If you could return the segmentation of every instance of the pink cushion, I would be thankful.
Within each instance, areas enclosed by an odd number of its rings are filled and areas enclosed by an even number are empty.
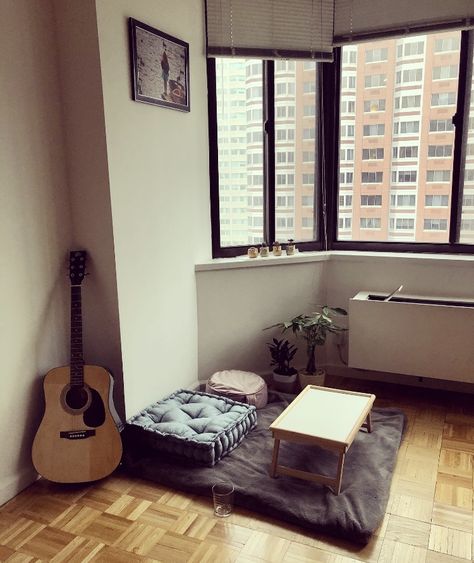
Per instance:
[[[254,406],[258,409],[266,406],[268,398],[267,386],[264,380],[255,373],[237,370],[223,370],[213,374],[206,384],[206,392],[225,396]]]

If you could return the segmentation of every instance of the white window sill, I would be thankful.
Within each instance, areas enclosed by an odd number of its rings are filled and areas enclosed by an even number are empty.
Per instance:
[[[395,261],[393,260],[425,263],[450,264],[454,266],[467,266],[472,267],[474,263],[474,255],[438,254],[408,253],[367,252],[361,251],[323,251],[319,252],[303,252],[290,256],[283,254],[279,257],[272,256],[252,259],[244,255],[233,258],[222,258],[200,263],[195,265],[195,272],[218,270],[264,267],[316,262],[333,261],[343,261],[362,262],[370,258],[370,260]]]

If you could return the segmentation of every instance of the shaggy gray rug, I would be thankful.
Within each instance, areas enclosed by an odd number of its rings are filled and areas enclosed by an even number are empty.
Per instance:
[[[403,432],[405,417],[399,409],[372,409],[373,430],[371,434],[361,430],[346,455],[341,492],[337,497],[326,486],[282,475],[273,480],[268,474],[272,455],[273,439],[268,427],[289,403],[284,400],[277,400],[258,412],[258,425],[243,441],[239,447],[212,468],[193,466],[170,457],[165,454],[142,449],[135,438],[131,439],[126,427],[122,434],[124,445],[123,467],[135,475],[178,489],[211,497],[211,486],[218,480],[231,480],[235,486],[235,504],[315,531],[366,544],[381,522],[385,512],[394,467]],[[292,444],[280,442],[279,464],[329,475],[335,474],[337,460],[334,454],[318,447]]]

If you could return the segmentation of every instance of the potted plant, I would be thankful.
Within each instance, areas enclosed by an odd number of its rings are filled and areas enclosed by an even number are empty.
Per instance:
[[[276,390],[288,393],[293,392],[298,372],[295,368],[290,365],[297,351],[295,346],[290,344],[288,340],[280,340],[273,338],[271,343],[267,343],[271,356],[270,366],[274,366],[273,375],[273,383]]]
[[[346,316],[347,312],[341,308],[333,308],[326,306],[319,306],[320,310],[307,314],[301,314],[288,321],[282,322],[272,326],[282,328],[284,332],[289,329],[297,336],[303,336],[307,344],[307,361],[305,370],[300,375],[300,383],[302,388],[309,384],[324,385],[325,371],[317,368],[316,361],[316,346],[320,346],[325,344],[328,333],[339,333],[348,329],[338,325],[334,320],[332,316]]]

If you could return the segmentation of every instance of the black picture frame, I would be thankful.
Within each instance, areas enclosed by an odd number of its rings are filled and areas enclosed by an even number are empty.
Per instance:
[[[132,99],[136,101],[186,112],[190,112],[189,79],[189,44],[133,18],[129,18],[129,31],[132,80]]]

